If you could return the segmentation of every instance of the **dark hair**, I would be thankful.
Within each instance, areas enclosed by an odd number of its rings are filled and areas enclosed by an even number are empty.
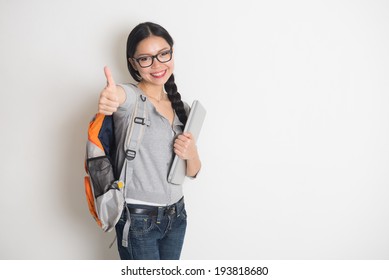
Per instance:
[[[134,55],[139,42],[153,35],[155,36],[162,37],[172,48],[174,43],[172,38],[165,28],[159,25],[151,22],[144,22],[136,26],[131,32],[128,37],[126,54],[127,60],[128,69],[131,75],[135,81],[139,82],[141,81],[141,77],[138,71],[135,70],[129,60],[129,58],[133,58]],[[177,87],[175,83],[174,75],[172,74],[167,81],[164,86],[173,109],[174,109],[178,117],[185,127],[187,119],[186,111],[185,111],[183,102],[182,102],[180,93],[177,91]]]

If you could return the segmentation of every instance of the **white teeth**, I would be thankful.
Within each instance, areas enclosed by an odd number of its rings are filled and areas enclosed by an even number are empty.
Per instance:
[[[157,73],[151,74],[151,75],[155,77],[160,77],[164,75],[165,71],[162,71]]]

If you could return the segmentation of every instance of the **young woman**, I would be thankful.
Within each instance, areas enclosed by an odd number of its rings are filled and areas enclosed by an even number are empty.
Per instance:
[[[140,24],[133,29],[129,35],[127,43],[127,61],[130,74],[139,84],[135,85],[127,84],[116,85],[109,69],[105,66],[104,70],[107,81],[107,85],[100,94],[99,105],[99,112],[108,115],[113,114],[115,126],[115,135],[117,147],[122,147],[125,131],[129,124],[128,117],[133,109],[137,91],[146,96],[146,104],[150,122],[146,129],[134,162],[134,166],[130,182],[126,182],[126,202],[129,210],[131,222],[128,238],[128,247],[122,247],[123,229],[127,219],[127,211],[124,211],[121,218],[116,226],[118,248],[121,259],[179,259],[184,239],[187,221],[183,195],[182,186],[170,184],[167,180],[169,170],[174,154],[186,160],[187,165],[186,176],[195,177],[200,169],[201,164],[193,136],[189,133],[182,133],[182,129],[186,122],[189,106],[183,103],[174,80],[174,58],[173,39],[165,29],[158,24],[147,22]],[[125,159],[124,150],[118,148],[116,152],[116,167],[119,171]]]

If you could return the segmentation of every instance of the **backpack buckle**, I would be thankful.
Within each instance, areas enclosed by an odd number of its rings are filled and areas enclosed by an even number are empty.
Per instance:
[[[136,156],[136,151],[128,149],[125,151],[126,157],[128,160],[133,160]]]
[[[145,122],[145,118],[137,117],[134,118],[134,123],[139,124],[145,125],[146,123]]]
[[[141,98],[142,102],[145,102],[146,100],[146,95],[145,97],[142,93],[140,96],[140,100]]]
[[[146,118],[139,117],[135,117],[134,119],[134,123],[138,124],[145,125],[149,126],[150,125],[150,121],[148,120],[146,120]]]

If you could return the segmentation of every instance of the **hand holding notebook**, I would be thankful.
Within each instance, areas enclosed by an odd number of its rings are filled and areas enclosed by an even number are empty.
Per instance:
[[[206,113],[205,109],[202,105],[198,100],[195,100],[192,105],[190,111],[186,125],[183,132],[190,132],[194,137],[197,142],[205,117]],[[185,178],[186,170],[186,161],[182,159],[175,155],[170,171],[168,175],[168,180],[170,183],[179,185],[182,184]]]

